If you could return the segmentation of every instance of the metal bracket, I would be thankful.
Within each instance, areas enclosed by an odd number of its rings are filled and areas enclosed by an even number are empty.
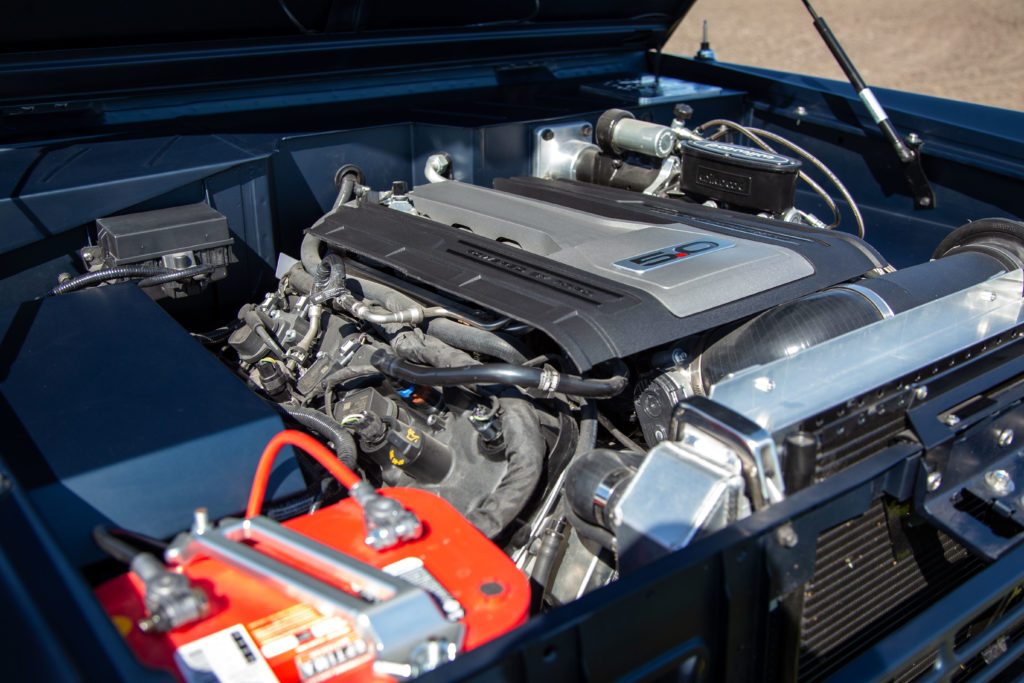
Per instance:
[[[900,154],[901,166],[914,198],[914,209],[924,210],[933,209],[936,201],[933,189],[923,169],[920,150],[924,142],[915,134],[910,134],[905,139],[904,149],[911,153],[907,158]]]
[[[575,177],[575,166],[581,152],[589,148],[598,149],[592,142],[593,134],[593,127],[588,121],[576,121],[568,123],[560,123],[556,125],[542,125],[533,130],[533,148],[531,174],[533,177],[556,179],[562,178],[571,179]]]
[[[197,556],[207,556],[264,581],[270,586],[325,613],[342,614],[351,620],[358,631],[376,646],[378,659],[390,662],[409,663],[416,649],[428,642],[447,642],[461,648],[463,626],[449,621],[426,591],[291,530],[265,517],[259,516],[244,520],[224,520],[216,527],[200,527],[174,541],[164,555],[169,564],[184,565]],[[357,591],[356,595],[308,574],[296,567],[270,557],[244,541],[256,542],[265,548],[272,548],[295,560],[298,565],[335,577]]]
[[[648,187],[643,190],[643,194],[647,195],[654,196],[667,185],[674,175],[678,174],[680,166],[679,159],[674,156],[668,156],[663,161],[657,177]]]
[[[674,408],[669,439],[678,440],[684,427],[689,425],[719,440],[742,456],[747,456],[756,464],[758,485],[764,503],[774,503],[783,499],[785,490],[777,450],[773,439],[767,431],[752,421],[722,405],[702,396],[693,396],[682,401]]]
[[[922,465],[915,496],[920,513],[965,546],[991,560],[995,560],[1024,540],[1024,500],[1018,487],[1024,484],[1024,439],[1016,439],[1016,433],[1024,434],[1024,408],[1016,407],[993,421],[983,419],[975,427],[960,435],[942,456],[931,463],[932,469],[928,470]]]

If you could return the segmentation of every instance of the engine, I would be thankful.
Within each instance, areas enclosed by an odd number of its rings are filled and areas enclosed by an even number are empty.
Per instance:
[[[996,219],[968,224],[939,245],[932,262],[896,271],[862,239],[836,231],[792,203],[801,160],[715,139],[732,126],[763,143],[757,133],[724,122],[709,139],[685,128],[686,108],[679,108],[672,127],[637,121],[626,111],[608,111],[597,124],[597,145],[546,128],[537,135],[538,176],[497,180],[489,189],[451,180],[451,159],[441,153],[427,160],[428,184],[410,189],[403,181],[382,192],[363,185],[357,168],[342,169],[335,207],[307,231],[299,259],[281,257],[278,287],[257,304],[244,306],[224,348],[250,385],[299,425],[330,443],[340,460],[378,486],[418,488],[441,496],[511,556],[541,589],[543,605],[560,605],[626,572],[775,503],[815,480],[822,440],[802,429],[769,432],[747,403],[724,401],[746,380],[762,406],[783,393],[769,369],[870,326],[878,334],[923,307],[955,298],[1020,268],[1024,255],[1021,225]],[[824,375],[790,376],[784,428],[856,395],[858,386],[830,386]],[[281,517],[332,502],[340,495],[310,462],[306,493],[270,511]],[[794,406],[795,396],[818,391],[823,403]],[[885,380],[916,368],[908,359]],[[938,335],[939,328],[919,327],[913,335]]]

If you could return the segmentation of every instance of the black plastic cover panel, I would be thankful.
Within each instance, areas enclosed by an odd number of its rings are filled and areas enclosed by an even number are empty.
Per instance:
[[[696,213],[706,231],[784,246],[797,251],[813,265],[814,273],[804,278],[692,315],[678,317],[648,292],[472,233],[368,202],[357,208],[343,206],[327,216],[311,231],[336,249],[382,264],[418,282],[529,324],[549,335],[583,372],[604,361],[627,356],[726,324],[782,303],[859,276],[878,266],[881,260],[864,243],[845,235],[791,228],[779,223],[742,217],[724,211]],[[679,219],[653,207],[620,204],[575,194],[577,186],[532,179],[519,179],[495,184],[501,190],[535,190],[547,200],[585,206],[596,215],[612,215],[655,223],[675,223]],[[637,201],[635,192],[612,195]]]

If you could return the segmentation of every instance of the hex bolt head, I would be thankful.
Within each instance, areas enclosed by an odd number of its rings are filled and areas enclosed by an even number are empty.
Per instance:
[[[794,113],[798,116],[802,117],[807,115],[808,111],[803,105],[795,107]]]
[[[986,484],[996,495],[1001,496],[1011,493],[1015,490],[1015,485],[1009,473],[1003,469],[997,469],[986,472],[984,476],[984,480]]]
[[[927,475],[926,484],[928,492],[933,492],[939,489],[942,483],[942,474],[936,470]]]
[[[1007,447],[1012,444],[1015,436],[1014,430],[1010,429],[1004,429],[999,432],[997,440],[1000,447]]]
[[[945,418],[944,423],[948,426],[953,427],[960,423],[960,418],[954,414],[950,414]]]
[[[776,540],[782,547],[789,548],[795,547],[799,541],[798,536],[792,526],[788,523],[776,529]]]
[[[918,386],[914,391],[914,397],[918,400],[923,400],[927,398],[928,394],[928,390],[926,386]]]

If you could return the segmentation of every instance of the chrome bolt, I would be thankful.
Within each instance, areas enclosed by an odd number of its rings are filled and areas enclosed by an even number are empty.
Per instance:
[[[284,334],[283,340],[286,342],[290,342],[294,340],[298,336],[296,331],[293,328]]]
[[[927,491],[933,492],[939,489],[942,483],[942,473],[935,471],[928,474],[926,479]]]
[[[1013,442],[1015,434],[1013,429],[1005,429],[1000,431],[998,435],[998,443],[1000,447],[1006,447],[1010,446]]]
[[[687,354],[679,349],[674,349],[672,352],[672,358],[673,362],[677,365],[684,365],[687,359]]]
[[[944,423],[948,426],[953,427],[960,423],[960,418],[954,414],[950,414],[945,418]]]
[[[912,132],[907,135],[905,139],[907,144],[912,145],[917,145],[922,142],[922,138],[916,132]]]
[[[1015,489],[1015,484],[1007,471],[1002,469],[997,469],[985,473],[984,478],[985,482],[995,494],[1000,496],[1012,493]]]
[[[794,111],[796,115],[801,117],[806,116],[808,112],[805,106],[797,106]]]
[[[209,527],[209,520],[208,511],[206,507],[195,508],[191,531],[195,534],[200,535],[206,532]]]
[[[82,255],[83,260],[88,263],[88,262],[92,262],[94,259],[94,255],[90,252],[84,252]]]
[[[417,675],[431,671],[444,664],[453,660],[458,653],[456,644],[445,639],[432,639],[424,642],[413,649],[409,656],[410,664],[413,675]]]
[[[923,400],[927,398],[928,394],[928,390],[926,386],[919,386],[914,390],[914,394],[915,398],[919,400]]]

